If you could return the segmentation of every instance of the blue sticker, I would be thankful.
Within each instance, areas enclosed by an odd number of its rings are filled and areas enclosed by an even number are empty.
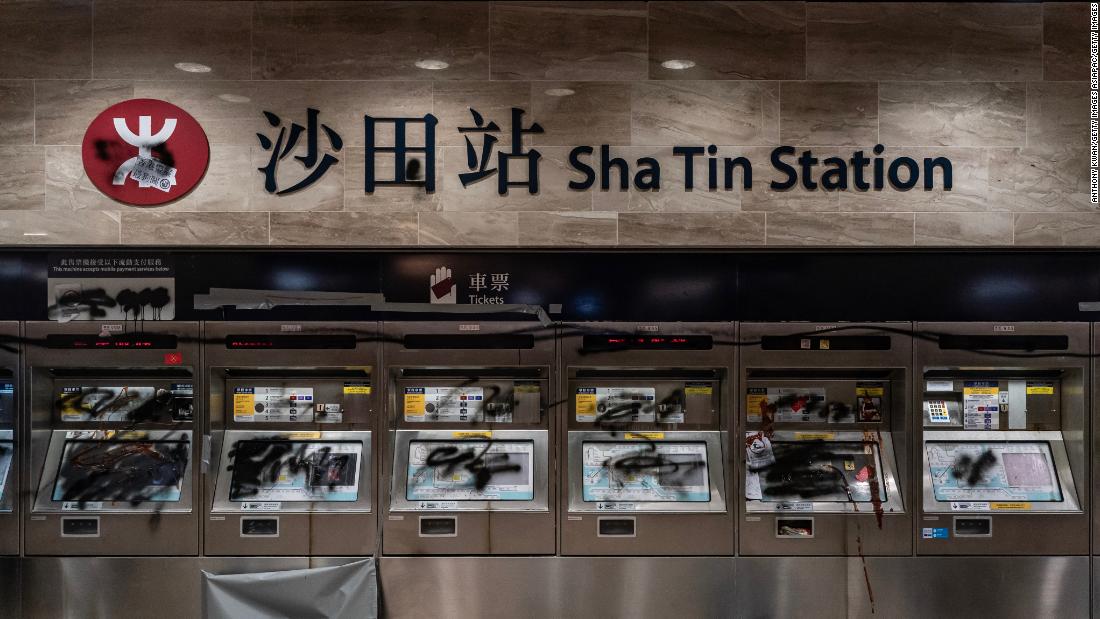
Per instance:
[[[922,538],[927,539],[948,539],[949,535],[948,532],[948,528],[922,528]]]

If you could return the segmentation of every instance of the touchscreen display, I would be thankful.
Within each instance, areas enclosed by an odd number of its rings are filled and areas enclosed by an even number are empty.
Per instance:
[[[707,462],[707,447],[705,443],[648,442],[584,442],[583,447],[583,500],[587,502],[710,502],[709,472]]]
[[[1061,502],[1063,498],[1049,444],[1045,442],[928,442],[925,446],[935,499],[942,502],[955,501],[992,501]]]
[[[500,441],[471,440],[467,441],[410,441],[407,473],[406,496],[407,500],[460,501],[531,501],[534,497],[533,465],[534,461],[533,441]]]
[[[766,453],[751,460],[747,471],[746,498],[772,502],[806,501],[823,502],[884,502],[888,498],[877,456],[877,445],[871,442],[795,441],[777,441],[770,442],[770,455]]]
[[[282,502],[357,501],[359,493],[359,472],[364,444],[357,441],[242,440],[237,442],[232,453],[232,474],[229,499],[233,501],[277,501]]]
[[[71,439],[65,441],[59,469],[52,495],[52,501],[71,501],[179,502],[191,448],[188,440],[138,441],[100,441]]]

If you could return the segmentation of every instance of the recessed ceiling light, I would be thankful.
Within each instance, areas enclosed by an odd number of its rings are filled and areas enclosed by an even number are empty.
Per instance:
[[[546,95],[557,97],[561,97],[574,95],[575,91],[572,89],[566,88],[551,88],[544,91]]]
[[[218,98],[224,101],[232,103],[246,103],[250,102],[250,98],[246,96],[228,93],[218,95]]]
[[[661,63],[661,66],[667,69],[676,70],[685,70],[694,67],[696,63],[694,61],[681,59],[670,59]]]
[[[442,70],[449,67],[449,63],[442,60],[434,59],[422,59],[415,62],[415,66],[422,69],[431,70]]]
[[[212,71],[212,68],[204,64],[191,62],[178,62],[173,66],[178,70],[191,73],[208,73]]]

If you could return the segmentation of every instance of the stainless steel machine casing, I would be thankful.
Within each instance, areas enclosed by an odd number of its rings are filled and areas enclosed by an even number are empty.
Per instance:
[[[21,553],[20,514],[22,493],[20,482],[21,469],[20,462],[23,458],[22,445],[26,444],[22,432],[22,416],[20,380],[20,327],[18,322],[0,322],[0,556],[17,556]]]
[[[378,450],[376,444],[380,392],[375,379],[379,364],[378,323],[340,323],[206,322],[204,328],[209,410],[210,460],[205,489],[205,556],[347,556],[375,554],[377,544],[376,475]],[[327,466],[352,461],[350,484],[314,485],[315,469],[324,477]],[[259,461],[261,470],[251,477],[264,479],[263,483],[240,483],[241,459],[247,449],[254,452],[247,461]],[[336,500],[329,500],[338,488],[351,488]],[[300,470],[302,488],[294,487]]]
[[[34,501],[24,506],[24,547],[26,556],[194,556],[199,554],[200,449],[199,431],[202,421],[202,383],[198,324],[193,322],[147,323],[136,328],[133,323],[104,321],[75,323],[26,322],[25,335],[34,345],[26,347],[24,381],[29,421],[30,448],[23,480]],[[177,500],[155,494],[137,499],[113,496],[108,500],[94,500],[93,492],[115,493],[120,489],[102,474],[110,466],[144,454],[159,462],[155,475],[180,473],[178,489],[166,491]],[[159,412],[147,420],[149,401],[141,401],[142,390],[155,390],[158,405],[166,384],[172,384],[169,405],[181,407]],[[61,475],[69,462],[73,469],[92,468],[88,478],[63,489]],[[65,416],[90,403],[95,419],[64,420]],[[126,412],[127,401],[134,401],[139,408]],[[166,453],[184,459],[165,461]],[[92,461],[86,464],[75,461],[84,457]],[[116,394],[109,385],[121,386]]]
[[[555,358],[554,331],[533,322],[383,322],[383,361],[386,377],[387,437],[382,479],[383,555],[554,555],[556,506],[554,424],[549,405],[555,400],[553,375]],[[512,472],[520,477],[512,490],[498,489],[492,482]]]
[[[658,555],[685,556],[732,555],[734,547],[734,504],[729,500],[734,468],[729,448],[735,329],[731,323],[657,323],[609,322],[566,325],[560,339],[561,377],[560,440],[563,447],[560,474],[563,495],[560,520],[561,555],[609,556]],[[671,482],[652,491],[628,489],[625,483],[646,485],[668,475]],[[677,483],[671,476],[692,474],[691,469],[700,470],[708,479]],[[597,500],[601,497],[633,496],[656,500]]]
[[[918,410],[914,447],[919,466],[914,482],[921,491],[916,546],[918,555],[1010,556],[1015,555],[1080,556],[1089,554],[1089,490],[1088,441],[1089,432],[1090,326],[1086,323],[917,323],[917,331],[933,336],[916,341],[915,368],[920,381],[914,390],[914,411]],[[1035,444],[1053,464],[1046,464],[1056,476],[1049,483],[1060,487],[1061,498],[963,498],[948,502],[948,493],[989,493],[994,489],[972,490],[970,471],[986,466],[960,451],[946,478],[932,472],[943,446],[999,445],[1018,449]],[[1006,493],[1016,486],[1006,472]],[[947,529],[946,536],[936,535],[936,529]],[[989,398],[989,406],[982,406],[983,398]],[[1032,460],[1043,456],[1027,454]]]
[[[741,323],[739,414],[739,436],[745,437],[746,448],[740,451],[739,503],[743,509],[739,527],[739,555],[813,556],[908,555],[912,552],[912,529],[909,444],[912,342],[910,323],[859,324]],[[850,491],[847,501],[820,501],[829,494],[816,483],[802,488],[809,496],[769,500],[747,498],[747,477],[792,476],[796,479],[822,474],[826,480],[860,473],[856,458],[869,460],[873,486],[864,501],[855,501]],[[871,458],[843,457],[843,469],[817,464],[825,473],[815,470],[773,470],[775,459],[755,473],[745,464],[752,437],[767,441],[769,454],[774,444],[806,451],[806,455],[844,445],[857,445],[856,452],[872,450]],[[792,400],[783,411],[774,410],[777,397]],[[772,410],[750,410],[750,405],[770,401]],[[808,406],[805,398],[821,398]],[[789,409],[801,406],[800,415]]]

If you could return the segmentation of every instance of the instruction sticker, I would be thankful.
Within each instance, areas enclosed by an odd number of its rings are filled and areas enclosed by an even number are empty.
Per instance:
[[[856,408],[858,422],[877,422],[882,420],[882,401],[885,389],[884,385],[880,383],[856,383]],[[834,421],[834,415],[830,415],[830,421]]]
[[[241,511],[281,511],[281,502],[272,502],[241,502]]]
[[[990,507],[990,502],[951,502],[950,505],[952,511],[989,511]]]
[[[343,386],[343,395],[370,395],[372,392],[372,388],[369,382],[345,382]]]
[[[999,430],[1000,403],[998,383],[990,381],[968,381],[964,383],[963,396],[963,412],[964,430]]]
[[[484,420],[484,390],[480,387],[409,387],[404,390],[403,408],[405,420],[413,422],[435,421],[448,422],[480,422]]]
[[[1052,383],[1026,382],[1026,395],[1054,395],[1054,384]]]
[[[610,422],[656,422],[656,392],[655,388],[633,387],[579,387],[575,392],[576,418],[578,422],[594,422],[598,419]],[[676,421],[664,417],[663,421]]]
[[[922,528],[922,539],[949,539],[949,529],[945,527],[936,527],[934,528]]]
[[[770,387],[768,388],[750,388],[747,397],[747,417],[750,422],[761,421],[763,412],[774,407],[774,422],[827,422],[831,416],[826,405],[826,393],[824,387]]]
[[[314,418],[314,399],[312,387],[235,387],[233,395],[233,408],[234,420],[240,422],[312,422]]]
[[[758,422],[762,421],[763,414],[767,409],[768,403],[767,388],[751,387],[747,389],[746,406],[746,413],[748,422]]]

